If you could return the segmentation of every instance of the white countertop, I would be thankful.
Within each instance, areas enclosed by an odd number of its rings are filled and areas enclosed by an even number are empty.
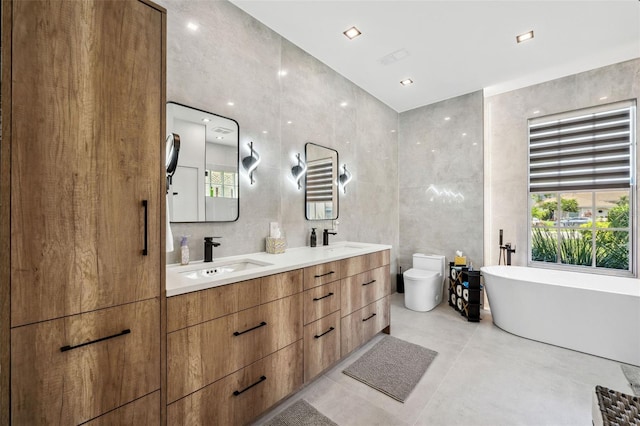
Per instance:
[[[281,254],[269,254],[265,252],[217,258],[211,263],[205,263],[201,261],[191,262],[187,265],[172,264],[167,266],[166,281],[166,296],[169,297],[269,275],[284,272],[318,264],[385,250],[392,249],[390,245],[373,244],[356,242],[338,242],[327,246],[290,248]],[[242,262],[246,260],[269,264],[263,266],[194,279],[185,277],[184,272],[188,272],[214,268],[218,265]]]

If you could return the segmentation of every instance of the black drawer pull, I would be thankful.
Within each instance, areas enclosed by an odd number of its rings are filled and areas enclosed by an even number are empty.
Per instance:
[[[239,391],[237,390],[232,393],[234,394],[232,395],[237,396],[248,390],[253,387],[259,384],[267,379],[266,376],[261,376],[259,380],[256,382],[250,385],[244,389]]]
[[[126,329],[121,332],[110,336],[105,337],[95,340],[87,342],[72,346],[68,345],[60,348],[60,351],[63,352],[78,348],[85,346],[103,341],[124,335],[131,333],[131,329]]]
[[[331,271],[324,274],[318,275],[313,276],[316,278],[319,278],[325,276],[330,275],[335,273],[335,271]]]
[[[316,338],[316,339],[321,337],[334,330],[335,329],[334,327],[330,327],[328,330],[323,333],[319,335],[315,335],[314,338]]]
[[[144,209],[144,247],[142,251],[142,255],[147,256],[148,254],[148,201],[146,200],[142,200],[142,205]]]
[[[371,281],[366,283],[363,283],[362,286],[366,286],[368,285],[376,282],[375,278],[374,280]]]
[[[364,319],[363,318],[363,322],[368,320],[374,317],[375,315],[376,317],[376,313],[372,313],[370,316]]]
[[[256,326],[241,332],[236,331],[236,332],[233,333],[234,336],[238,336],[240,335],[254,330],[267,325],[267,323],[263,321],[260,324]]]
[[[332,292],[331,292],[326,295],[322,297],[318,298],[314,298],[313,301],[318,301],[320,300],[331,296],[335,294]]]

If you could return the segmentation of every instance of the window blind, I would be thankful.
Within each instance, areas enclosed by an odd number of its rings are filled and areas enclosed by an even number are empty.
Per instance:
[[[333,193],[333,162],[331,158],[328,158],[311,161],[307,164],[306,189],[306,199],[310,202],[321,202],[332,201]]]
[[[570,114],[543,117],[529,121],[529,192],[550,192],[570,190],[589,190],[623,188],[628,188],[631,183],[631,176],[635,107],[635,102],[626,102],[610,105],[604,109],[600,106],[596,109],[577,111]]]

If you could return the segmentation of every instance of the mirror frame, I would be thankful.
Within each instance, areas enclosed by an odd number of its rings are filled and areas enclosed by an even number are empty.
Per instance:
[[[237,214],[234,219],[226,220],[206,220],[206,205],[205,208],[205,220],[185,221],[174,221],[169,217],[167,217],[167,221],[171,223],[225,223],[238,221],[240,214],[240,189],[241,185],[240,172],[240,127],[238,122],[231,118],[187,105],[172,101],[166,101],[167,106],[171,104],[181,107],[186,108],[206,114],[232,121],[236,125],[238,133],[236,143],[236,148],[237,152],[235,164],[236,164],[236,172],[238,177],[237,196]],[[167,119],[167,134],[176,133],[173,129],[168,129],[169,125],[169,121]],[[205,153],[204,157],[205,171],[206,169],[206,140],[205,142]],[[185,149],[184,141],[181,142],[181,150]],[[178,163],[176,169],[179,165],[180,159],[178,157]],[[206,195],[205,197],[205,203],[206,201]]]
[[[336,159],[335,162],[335,176],[332,177],[332,187],[335,187],[335,216],[330,218],[317,219],[313,218],[311,220],[308,216],[308,211],[307,207],[308,199],[307,195],[308,179],[308,168],[305,177],[305,181],[304,190],[305,198],[304,205],[305,215],[305,219],[311,221],[330,220],[334,220],[338,219],[339,215],[339,189],[336,182],[339,175],[339,154],[337,150],[315,143],[311,142],[307,142],[305,145],[305,161],[307,164],[307,169],[309,166],[309,160],[308,149],[309,145],[311,145],[331,151],[335,152]]]

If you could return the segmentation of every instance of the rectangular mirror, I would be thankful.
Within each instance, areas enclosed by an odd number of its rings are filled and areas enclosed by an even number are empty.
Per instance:
[[[337,184],[338,174],[338,151],[312,143],[305,143],[305,153],[307,166],[307,170],[305,178],[305,208],[307,220],[332,220],[338,218],[338,188]]]
[[[224,222],[237,220],[239,216],[239,127],[236,121],[219,115],[175,103],[170,101],[167,105],[167,134],[177,134],[180,138],[180,147],[177,166],[167,194],[169,206],[169,222]]]

